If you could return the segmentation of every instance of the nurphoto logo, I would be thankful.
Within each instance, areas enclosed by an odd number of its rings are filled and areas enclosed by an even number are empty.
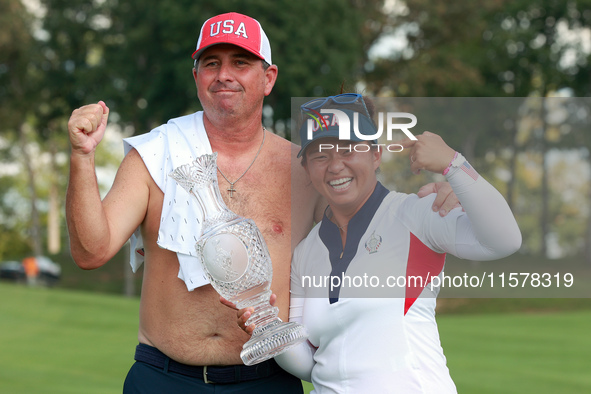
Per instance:
[[[415,126],[417,122],[416,116],[410,113],[402,112],[396,112],[378,113],[378,126],[375,134],[368,134],[362,133],[359,129],[359,112],[353,112],[353,128],[351,128],[351,121],[349,117],[345,112],[335,109],[322,109],[318,112],[310,109],[307,115],[311,117],[307,120],[307,139],[313,140],[313,133],[337,125],[339,129],[339,140],[352,140],[351,129],[358,140],[371,141],[378,140],[386,131],[386,137],[388,141],[393,141],[393,130],[401,130],[406,136],[412,140],[418,139],[411,133],[409,129]],[[398,144],[373,144],[371,145],[384,146],[391,152],[399,152],[403,150],[402,146]],[[402,118],[409,119],[410,123],[400,123],[394,122]],[[328,148],[332,144],[321,144]]]

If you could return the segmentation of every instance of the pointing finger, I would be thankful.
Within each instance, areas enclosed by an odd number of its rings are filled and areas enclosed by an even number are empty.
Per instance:
[[[404,148],[408,148],[413,147],[416,143],[417,141],[409,139],[406,139],[393,143],[401,146]]]
[[[409,148],[413,148],[416,144],[417,141],[409,139],[405,139],[394,143],[394,145],[397,145],[403,148],[399,151],[403,151]],[[412,155],[412,150],[410,152]]]

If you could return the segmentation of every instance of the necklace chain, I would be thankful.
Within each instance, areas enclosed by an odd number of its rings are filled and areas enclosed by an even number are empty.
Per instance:
[[[262,149],[265,139],[266,133],[266,129],[267,128],[263,127],[263,138],[260,146],[253,160],[243,173],[233,182],[230,181],[223,173],[219,167],[217,168],[219,172],[226,181],[230,184],[230,188],[226,190],[230,193],[230,198],[233,198],[233,194],[237,191],[234,187],[234,186],[248,171],[252,166],[258,157]]]
[[[336,223],[336,219],[334,219],[334,215],[331,209],[329,213],[328,212],[329,218],[335,225],[336,225],[339,230],[344,230],[348,225],[348,221],[347,223],[343,225],[339,225],[337,221]],[[329,209],[330,207],[326,208]]]

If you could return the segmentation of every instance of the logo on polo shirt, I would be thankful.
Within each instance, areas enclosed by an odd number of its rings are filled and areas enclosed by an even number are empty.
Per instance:
[[[365,247],[367,251],[371,254],[376,253],[382,242],[382,238],[380,235],[376,235],[374,231],[365,243]]]

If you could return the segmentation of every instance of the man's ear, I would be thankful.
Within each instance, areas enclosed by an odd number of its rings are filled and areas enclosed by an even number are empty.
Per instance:
[[[278,67],[275,65],[270,65],[265,71],[265,77],[266,79],[264,92],[265,96],[268,96],[271,92],[273,88],[277,78],[278,72]]]

